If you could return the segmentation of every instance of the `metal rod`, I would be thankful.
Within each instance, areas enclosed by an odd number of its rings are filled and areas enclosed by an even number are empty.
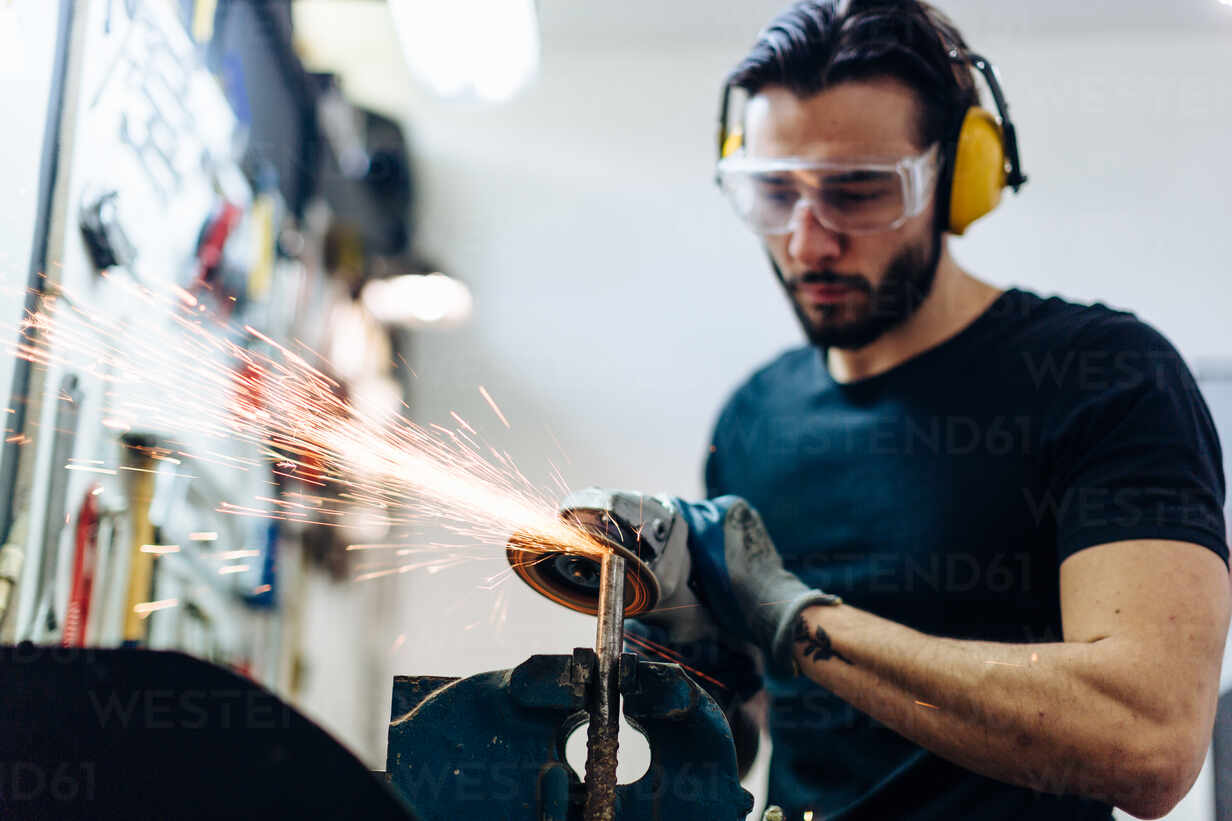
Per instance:
[[[616,773],[620,706],[619,679],[619,662],[623,644],[623,629],[625,560],[611,552],[604,552],[601,563],[596,642],[596,668],[592,679],[586,772],[586,797],[584,821],[613,821],[615,814]]]

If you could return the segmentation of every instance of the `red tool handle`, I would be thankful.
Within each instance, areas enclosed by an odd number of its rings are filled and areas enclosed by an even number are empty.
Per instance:
[[[65,647],[84,647],[86,627],[96,572],[98,555],[99,507],[98,497],[102,490],[101,486],[95,484],[87,492],[78,512],[75,533],[75,544],[71,586],[61,643]]]

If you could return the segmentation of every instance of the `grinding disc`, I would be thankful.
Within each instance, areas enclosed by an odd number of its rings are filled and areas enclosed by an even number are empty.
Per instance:
[[[597,615],[600,572],[599,562],[591,557],[563,551],[544,551],[541,544],[532,544],[515,534],[507,544],[507,558],[514,572],[532,588],[547,598],[572,610],[593,616]],[[624,615],[630,617],[655,609],[661,595],[658,581],[646,563],[627,548],[596,534],[592,534],[607,547],[625,560]]]

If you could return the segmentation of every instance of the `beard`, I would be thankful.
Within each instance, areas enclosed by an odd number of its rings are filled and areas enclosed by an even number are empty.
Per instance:
[[[880,283],[875,288],[866,277],[825,270],[807,272],[787,280],[772,258],[774,270],[787,291],[793,308],[810,343],[817,347],[857,350],[867,346],[889,331],[901,325],[916,312],[931,292],[940,260],[941,233],[933,231],[927,240],[905,248],[891,261]],[[854,308],[845,303],[803,307],[797,293],[801,284],[829,284],[845,286],[868,295],[862,306]]]

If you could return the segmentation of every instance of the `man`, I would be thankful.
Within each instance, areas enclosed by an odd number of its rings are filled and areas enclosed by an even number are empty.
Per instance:
[[[695,587],[727,642],[754,641],[765,655],[773,746],[768,798],[793,819],[1109,818],[1111,804],[1143,818],[1164,815],[1193,785],[1209,742],[1230,609],[1219,446],[1209,414],[1184,363],[1165,339],[1130,314],[995,288],[960,268],[948,251],[950,141],[976,96],[962,35],[924,3],[804,1],[777,17],[728,80],[747,93],[742,151],[720,165],[721,182],[759,237],[812,345],[782,355],[738,389],[719,416],[705,473],[709,497],[738,496],[680,508],[689,525]]]

